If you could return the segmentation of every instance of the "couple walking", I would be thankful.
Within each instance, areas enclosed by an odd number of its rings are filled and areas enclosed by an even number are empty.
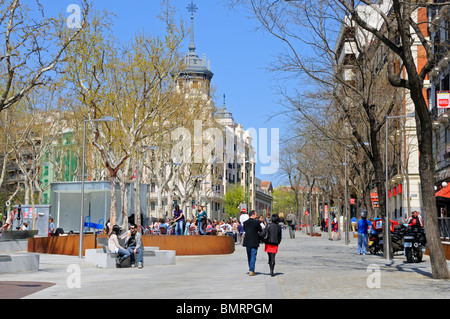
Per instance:
[[[265,244],[265,250],[268,254],[268,261],[270,268],[270,273],[272,277],[274,276],[275,256],[278,250],[278,246],[281,241],[281,227],[279,224],[279,218],[277,214],[273,214],[271,218],[271,223],[262,230],[261,222],[257,219],[257,215],[256,211],[251,211],[249,219],[243,223],[245,235],[243,245],[245,248],[246,246],[249,269],[249,276],[255,276],[255,268],[257,253],[261,239],[262,237]]]

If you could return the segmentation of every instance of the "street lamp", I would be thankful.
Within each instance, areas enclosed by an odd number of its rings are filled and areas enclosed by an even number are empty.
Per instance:
[[[384,241],[386,246],[384,247],[386,248],[385,259],[389,261],[390,259],[390,242],[389,237],[390,239],[389,232],[389,209],[388,180],[389,176],[388,171],[389,171],[388,166],[388,139],[389,123],[389,119],[397,119],[401,118],[414,117],[416,113],[412,113],[407,115],[393,116],[386,116],[386,120],[385,153],[385,163],[386,167],[385,174],[385,204],[386,208],[385,221],[386,232],[385,233],[387,237]]]
[[[81,181],[81,202],[80,223],[79,246],[79,253],[77,257],[82,258],[83,254],[82,249],[83,251],[83,238],[84,216],[84,195],[85,161],[85,150],[86,128],[86,122],[112,122],[116,120],[116,118],[108,116],[105,116],[99,119],[93,119],[89,120],[84,118],[83,121],[83,133],[82,156],[82,169],[81,174],[82,172]]]

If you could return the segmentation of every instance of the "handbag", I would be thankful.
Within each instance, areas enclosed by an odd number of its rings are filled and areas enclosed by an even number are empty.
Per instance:
[[[259,232],[260,238],[260,243],[267,243],[269,237],[269,233],[268,228],[267,226],[260,234]]]

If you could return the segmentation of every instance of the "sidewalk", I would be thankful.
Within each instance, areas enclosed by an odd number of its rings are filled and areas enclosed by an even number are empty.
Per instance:
[[[7,284],[11,296],[38,299],[60,298],[64,299],[89,298],[144,298],[167,299],[247,299],[352,298],[411,298],[411,292],[420,293],[420,298],[450,298],[450,281],[436,280],[431,279],[431,268],[428,255],[424,257],[424,261],[417,264],[406,264],[404,256],[395,256],[394,260],[388,262],[381,256],[356,254],[356,239],[352,239],[348,246],[342,241],[329,241],[326,234],[322,232],[322,237],[309,237],[301,232],[296,232],[296,239],[290,239],[286,231],[276,258],[275,277],[270,277],[266,254],[262,245],[259,249],[256,266],[256,276],[249,278],[245,247],[238,245],[234,253],[229,255],[197,256],[177,256],[175,265],[163,266],[149,266],[142,269],[133,268],[117,269],[99,269],[75,256],[66,256],[41,254],[40,259],[40,268],[39,272],[0,274],[0,295]],[[10,283],[21,281],[21,285]]]

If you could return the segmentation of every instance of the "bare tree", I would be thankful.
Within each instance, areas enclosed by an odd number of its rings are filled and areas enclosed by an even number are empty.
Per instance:
[[[63,62],[67,48],[78,36],[85,26],[85,20],[89,12],[89,5],[87,1],[82,1],[83,10],[80,14],[80,25],[72,29],[67,28],[64,20],[51,17],[46,17],[43,6],[37,0],[34,8],[29,7],[19,0],[0,0],[0,33],[2,40],[2,54],[0,54],[0,67],[2,71],[0,97],[0,112],[11,107],[20,100],[35,87],[51,82],[51,75]],[[31,17],[30,10],[38,10],[41,18]]]
[[[380,92],[372,91],[374,81],[367,81],[366,70],[371,68],[368,58],[371,53],[368,49],[375,43],[384,46],[389,54],[386,62],[387,78],[391,86],[395,88],[408,90],[415,107],[416,127],[420,154],[419,161],[427,240],[431,259],[434,278],[449,278],[450,276],[440,241],[434,192],[434,166],[432,152],[432,127],[423,88],[424,81],[428,73],[435,66],[435,58],[427,32],[427,15],[422,13],[429,5],[424,2],[394,0],[377,3],[367,0],[357,2],[344,0],[329,0],[317,1],[303,0],[293,1],[244,0],[240,1],[230,1],[232,5],[246,3],[264,28],[286,44],[288,50],[279,56],[280,65],[279,70],[288,72],[297,77],[313,79],[322,86],[334,88],[336,79],[346,92],[333,89],[334,101],[341,105],[347,125],[365,113],[367,133],[365,135],[353,125],[350,132],[374,164],[375,178],[379,185],[380,210],[385,211],[383,178],[382,147],[379,142],[380,132],[386,117],[395,106],[395,94],[391,102],[387,101],[377,107],[375,98],[380,98]],[[361,32],[355,48],[359,53],[359,59],[353,63],[364,76],[354,78],[365,81],[364,86],[350,86],[348,81],[343,81],[336,77],[336,63],[329,63],[338,59],[337,53],[333,46],[343,23],[358,28]],[[416,65],[414,52],[419,41],[426,53],[426,64],[420,68]],[[302,48],[298,43],[311,49],[309,56],[299,54]],[[352,104],[358,108],[349,108],[342,96],[353,100]],[[365,143],[369,142],[370,149]]]

